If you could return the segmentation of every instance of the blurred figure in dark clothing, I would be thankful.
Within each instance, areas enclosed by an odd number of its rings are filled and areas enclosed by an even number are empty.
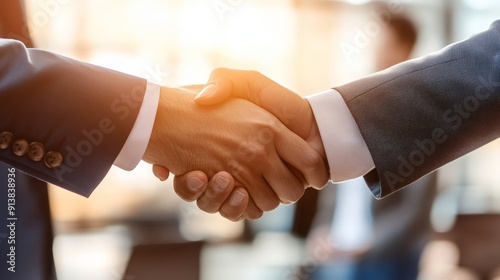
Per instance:
[[[52,250],[53,234],[51,220],[47,184],[29,176],[5,164],[0,162],[0,219],[1,223],[0,232],[0,280],[56,280]],[[29,35],[26,18],[22,1],[14,0],[0,1],[0,37],[20,40],[28,47],[34,47]],[[8,193],[15,193],[15,203],[11,213],[8,208]],[[15,228],[6,226],[15,221]],[[9,178],[13,179],[9,188]],[[16,218],[16,220],[6,220],[9,218]],[[14,192],[7,189],[14,189]]]
[[[338,185],[323,189],[315,221],[315,228],[308,238],[308,246],[311,256],[320,263],[308,277],[313,280],[415,280],[418,275],[419,261],[430,227],[430,213],[436,190],[436,174],[430,174],[401,191],[379,201],[375,200],[362,177]],[[380,32],[373,43],[375,47],[374,71],[379,71],[410,58],[417,38],[417,31],[411,21],[404,17],[393,15],[391,19],[381,26]],[[318,254],[318,248],[322,248],[328,243],[330,247],[327,256]]]

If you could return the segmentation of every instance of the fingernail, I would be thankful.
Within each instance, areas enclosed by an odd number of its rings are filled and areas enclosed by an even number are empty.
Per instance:
[[[238,191],[235,191],[231,196],[229,200],[229,204],[233,206],[239,206],[244,200],[246,196],[242,192]]]
[[[159,180],[162,181],[164,181],[169,178],[161,174],[154,173]]]
[[[207,97],[211,95],[215,90],[216,88],[215,84],[212,83],[207,85],[202,89],[202,91],[197,94],[195,98],[195,100],[199,99],[203,97]]]
[[[220,176],[216,178],[215,183],[215,187],[217,191],[222,192],[227,189],[227,188],[229,184],[229,180],[223,177],[220,177]]]
[[[196,177],[190,177],[188,180],[188,185],[189,189],[195,192],[196,192],[201,189],[201,188],[204,184],[205,183]]]

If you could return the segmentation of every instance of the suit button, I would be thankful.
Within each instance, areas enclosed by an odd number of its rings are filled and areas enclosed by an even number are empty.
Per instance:
[[[28,147],[29,145],[27,141],[23,139],[18,139],[13,142],[12,149],[13,153],[18,156],[22,156],[26,154],[28,150]]]
[[[58,152],[53,151],[49,151],[45,156],[44,161],[45,165],[49,168],[56,168],[62,165],[63,160],[63,156]]]
[[[28,153],[27,151],[27,153],[29,158],[34,161],[38,161],[37,162],[43,159],[45,154],[45,149],[44,145],[38,142],[34,142],[29,145]]]
[[[13,134],[9,132],[3,132],[1,133],[0,134],[0,149],[7,149],[10,145],[12,141],[13,137]]]

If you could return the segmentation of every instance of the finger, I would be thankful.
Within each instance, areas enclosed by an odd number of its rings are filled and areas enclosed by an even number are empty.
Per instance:
[[[211,105],[219,103],[230,97],[230,96],[245,99],[253,103],[274,114],[278,119],[301,137],[306,139],[310,130],[310,121],[313,117],[312,112],[307,101],[299,95],[258,72],[254,71],[240,70],[221,68],[213,69],[205,89],[200,92],[195,99],[196,103],[200,105]]]
[[[170,170],[165,167],[160,165],[154,164],[152,168],[153,173],[160,181],[164,181],[168,179],[170,172],[168,171]]]
[[[234,180],[232,176],[228,173],[223,171],[218,173],[209,181],[208,186],[205,191],[197,200],[197,204],[200,209],[206,212],[210,213],[214,213],[218,212],[223,203],[224,203],[231,193],[234,187]]]
[[[201,171],[193,171],[182,175],[176,175],[173,182],[174,190],[178,196],[187,201],[193,201],[198,199],[204,192],[207,186],[208,179],[206,175]]]
[[[258,208],[263,211],[269,211],[275,209],[279,205],[280,201],[273,189],[266,181],[262,176],[256,176],[253,172],[243,168],[238,168],[238,166],[229,166],[228,170],[235,178],[236,182],[240,185],[245,187]],[[261,164],[255,164],[256,167]]]
[[[232,221],[238,221],[242,219],[244,212],[248,205],[249,198],[249,194],[244,188],[240,187],[235,187],[232,192],[226,201],[224,201],[222,205],[219,209],[219,213],[224,217]]]
[[[303,196],[305,188],[304,182],[298,179],[288,168],[275,151],[274,154],[270,155],[268,154],[265,159],[267,166],[272,166],[272,168],[268,168],[264,169],[263,173],[264,177],[267,182],[273,189],[276,194],[282,203],[289,204],[295,202]]]
[[[231,75],[228,75],[228,69],[219,68],[214,70],[213,70],[209,79],[205,86],[201,91],[195,98],[195,102],[200,105],[212,105],[220,103],[224,101],[232,95],[233,91],[233,81],[230,79]]]
[[[252,198],[249,198],[248,204],[242,217],[248,220],[255,220],[259,218],[263,215],[263,211],[259,209],[255,203]]]
[[[255,97],[260,97],[262,86],[268,83],[269,79],[260,73],[255,71],[239,70],[223,68],[215,68],[212,72],[204,90],[201,91],[195,98],[196,103],[200,105],[211,105],[219,103],[225,100],[231,96],[234,97],[245,99],[257,104],[255,101]]]
[[[226,99],[231,96],[245,99],[252,102],[275,115],[278,119],[292,131],[300,137],[308,141],[313,140],[315,133],[311,133],[316,125],[314,120],[314,116],[308,102],[301,96],[277,83],[265,76],[255,71],[236,70],[232,69],[219,68],[214,70],[211,74],[208,84],[213,85],[204,93],[200,93],[196,102],[203,105],[216,103]],[[322,157],[320,164],[318,155],[310,149],[308,153],[304,153],[302,157],[294,157],[298,159],[305,159],[305,162],[300,162],[294,161],[292,165],[302,172],[308,183],[315,188],[320,188],[325,185],[329,177],[327,169]],[[324,153],[323,147],[317,144],[314,148],[316,151]],[[321,141],[312,141],[312,143],[321,143]],[[310,170],[320,166],[319,170]]]
[[[329,176],[329,172],[323,157],[313,149],[310,145],[297,135],[291,132],[282,125],[278,133],[276,133],[275,139],[276,151],[281,159],[301,172],[301,173],[305,179],[306,186],[311,186],[316,188],[320,188],[324,186],[328,180]]]

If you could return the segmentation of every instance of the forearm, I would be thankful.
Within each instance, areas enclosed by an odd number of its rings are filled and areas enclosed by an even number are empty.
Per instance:
[[[500,61],[496,58],[500,52],[500,22],[495,22],[491,29],[467,40],[450,46],[437,53],[415,60],[403,63],[389,69],[336,88],[343,98],[343,102],[329,91],[309,98],[320,130],[331,169],[332,180],[339,181],[363,175],[373,193],[379,199],[404,187],[445,164],[495,139],[500,137],[500,91]],[[374,165],[376,169],[364,174]],[[345,113],[346,104],[350,113]]]
[[[12,133],[12,142],[6,147],[0,150],[0,159],[38,178],[88,196],[105,175],[122,148],[134,124],[143,99],[146,83],[143,79],[80,62],[39,50],[27,49],[17,41],[4,40],[0,42],[0,116],[0,132]],[[15,140],[24,140],[28,144],[36,142],[43,145],[43,158],[35,160],[31,158],[27,154],[19,156],[11,151]],[[49,163],[50,159],[60,161]]]
[[[489,30],[464,41],[452,45],[434,54],[404,63],[366,78],[337,88],[344,98],[357,123],[370,151],[377,170],[371,174],[372,179],[369,184],[379,197],[383,197],[405,186],[447,163],[499,137],[500,133],[500,62],[497,57],[500,52],[500,22],[495,22]]]

